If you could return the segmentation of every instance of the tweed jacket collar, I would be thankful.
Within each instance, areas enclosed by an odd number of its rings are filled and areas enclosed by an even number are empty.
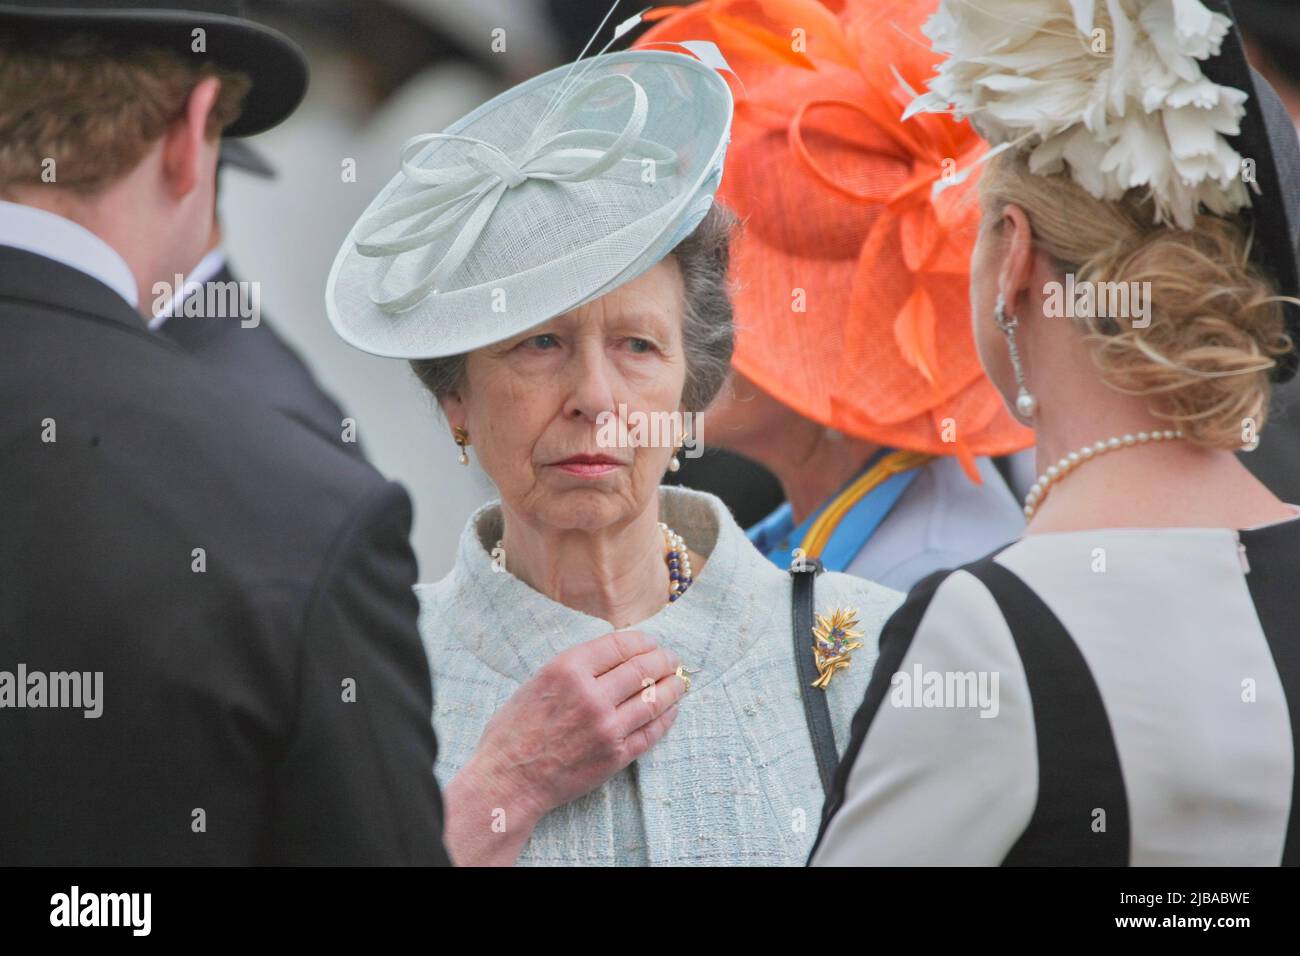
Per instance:
[[[693,686],[701,689],[743,656],[761,629],[748,625],[745,591],[736,575],[755,563],[743,560],[747,550],[760,557],[724,505],[717,498],[682,488],[660,488],[660,518],[676,530],[694,551],[709,558],[683,596],[635,627],[651,626],[664,635],[693,635],[690,645],[675,646],[671,637],[660,642],[677,652],[693,673]],[[478,592],[476,604],[484,611],[481,619],[459,636],[463,644],[492,670],[521,683],[562,651],[613,630],[608,622],[569,608],[546,597],[504,569],[495,571],[490,550],[501,535],[502,523],[500,505],[494,501],[476,511],[462,533],[454,577],[456,587]],[[773,585],[781,586],[787,577],[765,561],[772,571]]]

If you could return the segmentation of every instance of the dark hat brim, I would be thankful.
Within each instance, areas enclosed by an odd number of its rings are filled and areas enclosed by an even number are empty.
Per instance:
[[[1202,62],[1203,73],[1213,82],[1249,93],[1239,135],[1229,139],[1235,149],[1252,165],[1256,187],[1250,187],[1252,204],[1247,214],[1254,227],[1253,257],[1259,266],[1276,281],[1280,295],[1300,298],[1300,142],[1294,122],[1271,85],[1250,66],[1234,17],[1234,26],[1224,41],[1220,55]],[[1293,351],[1279,359],[1273,375],[1274,382],[1286,382],[1295,377],[1300,361],[1300,307],[1287,302],[1284,306],[1287,330],[1293,341]],[[1230,17],[1234,16],[1229,0],[1203,0],[1207,6]]]
[[[222,138],[218,162],[220,168],[235,168],[259,178],[272,179],[276,178],[276,170],[264,156],[243,140]]]
[[[306,93],[309,69],[303,52],[289,37],[267,26],[244,19],[199,11],[144,9],[110,9],[98,10],[19,7],[0,5],[0,23],[43,24],[84,31],[141,46],[160,46],[182,55],[247,73],[253,81],[239,118],[222,133],[228,137],[250,136],[274,127],[294,112]],[[192,52],[192,31],[199,28],[205,30],[205,52]]]

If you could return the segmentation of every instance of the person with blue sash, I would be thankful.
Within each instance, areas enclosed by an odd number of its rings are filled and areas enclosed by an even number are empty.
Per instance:
[[[825,568],[842,572],[849,568],[898,501],[921,472],[925,462],[902,468],[891,467],[894,463],[911,460],[896,452],[892,457],[887,449],[880,449],[871,456],[859,475],[824,504],[796,525],[792,506],[788,500],[747,531],[748,538],[778,566],[787,567],[802,557],[816,557]]]

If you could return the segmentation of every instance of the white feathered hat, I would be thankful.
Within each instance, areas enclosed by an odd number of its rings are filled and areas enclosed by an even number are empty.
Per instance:
[[[924,32],[946,59],[907,112],[949,112],[968,119],[993,147],[983,159],[1009,149],[1026,152],[1030,171],[1041,174],[1067,173],[1093,196],[1114,201],[1133,188],[1151,195],[1157,222],[1190,229],[1199,213],[1249,216],[1257,235],[1251,253],[1285,297],[1300,297],[1300,148],[1292,122],[1275,91],[1249,64],[1228,0],[942,0]],[[1300,365],[1295,349],[1279,359],[1272,376],[1277,382],[1291,380]],[[1283,307],[1292,341],[1300,347],[1300,307],[1288,301]]]
[[[721,178],[732,113],[731,91],[717,70],[728,68],[714,45],[689,42],[678,45],[690,51],[642,50],[597,55],[545,73],[496,97],[441,133],[416,136],[401,149],[401,172],[379,193],[343,242],[326,285],[327,312],[334,329],[348,343],[371,354],[408,359],[455,355],[509,338],[597,298],[639,276],[665,257],[708,213]],[[615,39],[640,19],[635,17],[616,28]]]

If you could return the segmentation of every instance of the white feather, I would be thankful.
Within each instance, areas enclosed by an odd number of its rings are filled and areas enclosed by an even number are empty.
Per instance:
[[[923,29],[935,50],[947,56],[925,93],[917,95],[905,113],[946,112],[969,119],[994,148],[1010,146],[1028,151],[1032,171],[1044,174],[1066,171],[1095,197],[1118,200],[1129,188],[1147,188],[1155,200],[1156,220],[1190,228],[1201,207],[1224,215],[1249,205],[1250,197],[1240,177],[1241,158],[1225,138],[1239,132],[1247,94],[1212,82],[1203,74],[1202,61],[1219,54],[1232,21],[1196,0],[943,0]]]

